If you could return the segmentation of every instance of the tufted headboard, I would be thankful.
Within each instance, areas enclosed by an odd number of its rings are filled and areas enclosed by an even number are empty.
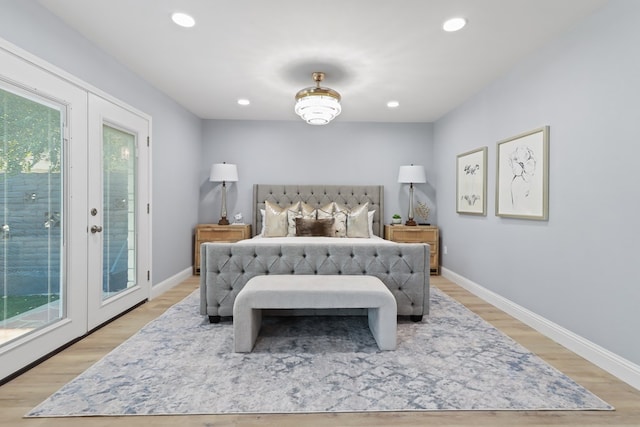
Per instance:
[[[253,193],[253,235],[259,234],[262,227],[262,220],[260,209],[264,209],[266,200],[277,204],[283,208],[298,201],[302,201],[318,209],[333,201],[337,202],[350,208],[369,202],[368,211],[375,210],[373,221],[373,230],[375,235],[383,237],[384,223],[384,187],[380,185],[363,186],[359,185],[280,185],[254,184]]]

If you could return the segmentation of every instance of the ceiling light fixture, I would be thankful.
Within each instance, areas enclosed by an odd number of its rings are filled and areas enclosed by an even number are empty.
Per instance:
[[[319,86],[325,75],[323,72],[315,72],[311,75],[316,83],[316,87],[310,87],[300,90],[296,95],[295,113],[309,124],[316,125],[323,125],[328,123],[341,113],[341,107],[340,103],[341,97],[339,93],[332,89]]]
[[[390,108],[395,108],[399,107],[399,102],[397,101],[391,101],[387,102],[387,107]]]
[[[238,98],[237,103],[242,106],[246,106],[250,105],[250,100],[246,99],[239,99]]]
[[[191,16],[185,13],[180,12],[176,12],[172,14],[171,18],[175,24],[187,28],[193,27],[195,24],[195,19]]]
[[[467,22],[466,19],[458,17],[457,18],[453,18],[446,21],[444,23],[442,27],[444,31],[450,32],[454,32],[464,28]]]

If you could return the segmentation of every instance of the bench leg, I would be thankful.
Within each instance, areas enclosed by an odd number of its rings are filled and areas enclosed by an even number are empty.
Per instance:
[[[385,306],[377,308],[368,308],[368,320],[370,329],[377,343],[380,350],[395,350],[397,343],[397,312],[395,300],[393,302],[393,306]]]
[[[256,340],[261,327],[262,311],[261,309],[253,309],[249,308],[236,310],[234,305],[233,328],[234,326],[234,352],[251,352]]]

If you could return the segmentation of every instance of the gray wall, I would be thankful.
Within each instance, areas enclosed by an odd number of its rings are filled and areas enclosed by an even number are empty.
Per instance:
[[[200,163],[200,222],[206,223],[217,222],[220,217],[220,184],[207,181],[211,164],[221,162],[234,163],[238,165],[239,181],[228,188],[227,208],[229,217],[238,212],[242,213],[247,223],[251,223],[252,207],[252,184],[381,184],[385,186],[385,222],[390,222],[391,215],[398,212],[406,219],[408,204],[408,186],[397,183],[399,165],[413,164],[424,164],[428,182],[433,172],[433,159],[432,124],[342,123],[336,120],[328,126],[311,126],[303,122],[236,121],[208,120],[204,122],[202,159]],[[417,185],[414,198],[431,205],[433,213],[429,220],[435,222],[435,191],[429,183]]]
[[[152,116],[152,127],[153,243],[153,282],[158,283],[189,267],[192,262],[191,238],[193,227],[197,222],[199,175],[198,167],[202,140],[201,120],[100,50],[32,0],[0,0],[0,37],[76,76],[111,95]]]
[[[637,175],[640,141],[638,137],[640,80],[640,2],[632,0],[615,0],[547,47],[533,55],[464,105],[437,122],[434,129],[437,200],[443,245],[448,247],[448,255],[443,255],[443,266],[491,290],[635,363],[640,365],[640,309],[640,282],[636,266],[640,259],[640,223],[637,217],[640,210],[640,179]],[[499,218],[495,216],[495,186],[496,142],[543,125],[550,125],[550,169],[549,220],[544,222]],[[455,155],[481,146],[488,146],[488,215],[484,217],[463,216],[455,213]]]

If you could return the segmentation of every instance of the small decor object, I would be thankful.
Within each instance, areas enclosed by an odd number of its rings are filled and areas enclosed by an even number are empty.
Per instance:
[[[398,214],[394,214],[392,217],[392,224],[400,224],[401,222],[401,216]]]
[[[237,166],[234,164],[227,164],[224,162],[220,164],[213,164],[210,173],[210,181],[215,182],[222,182],[222,193],[221,214],[221,218],[218,223],[218,225],[229,225],[229,222],[227,218],[226,197],[226,182],[238,182],[238,177]]]
[[[417,207],[415,208],[415,212],[419,217],[423,219],[425,223],[427,222],[430,211],[430,209],[426,204],[426,203],[418,201]]]
[[[496,216],[538,220],[548,220],[548,169],[549,147],[549,127],[545,126],[502,141],[497,143]]]
[[[484,147],[461,154],[457,156],[456,207],[456,212],[464,214],[486,215],[486,197],[487,175],[487,147]]]
[[[243,215],[239,212],[234,215],[234,220],[233,224],[242,225],[244,225],[243,219]]]
[[[416,226],[417,224],[414,219],[413,196],[413,183],[426,183],[426,177],[423,165],[414,165],[412,164],[407,166],[400,166],[398,178],[398,183],[410,183],[410,188],[409,201],[408,218],[405,225],[410,226]]]

